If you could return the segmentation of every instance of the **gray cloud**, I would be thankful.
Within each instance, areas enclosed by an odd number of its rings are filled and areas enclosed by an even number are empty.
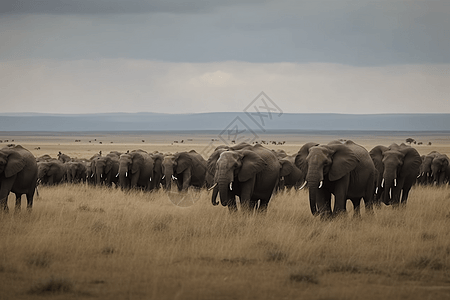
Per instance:
[[[120,14],[165,13],[202,13],[210,11],[217,7],[248,3],[257,3],[262,1],[254,1],[250,0],[244,1],[203,1],[199,0],[193,1],[165,0],[72,0],[3,0],[0,4],[0,14]]]
[[[337,64],[303,64],[287,63],[259,64],[238,62],[202,63],[174,63],[122,59],[65,61],[43,60],[5,62],[0,69],[0,89],[2,93],[2,112],[92,113],[105,112],[143,112],[186,113],[224,111],[241,111],[263,90],[285,112],[317,113],[321,112],[348,113],[450,113],[450,103],[447,98],[450,93],[450,65],[413,65],[378,67],[354,67]]]
[[[450,63],[450,18],[450,1],[413,1],[292,1],[288,0],[231,2],[217,1],[115,1],[55,1],[8,1],[0,3],[0,60],[32,58],[41,59],[85,59],[124,58],[180,62],[209,62],[233,60],[253,62],[323,62],[365,66],[419,63]]]

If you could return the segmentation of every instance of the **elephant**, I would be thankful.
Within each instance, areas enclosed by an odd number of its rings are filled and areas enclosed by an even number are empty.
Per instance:
[[[57,159],[53,159],[46,162],[37,162],[38,170],[38,183],[45,185],[53,185],[61,183],[66,180],[66,172],[67,174],[66,164]]]
[[[92,161],[89,160],[84,162],[86,169],[86,173],[85,182],[88,184],[95,184],[95,178],[94,173],[92,169]]]
[[[119,168],[119,157],[115,154],[110,154],[105,156],[101,156],[94,158],[91,162],[91,167],[95,179],[94,181],[96,185],[104,184],[110,187],[113,183],[117,186],[119,180],[117,175]]]
[[[404,144],[398,145],[394,143],[387,147],[380,145],[373,148],[370,152],[371,157],[377,170],[378,176],[376,183],[375,201],[379,206],[380,200],[387,205],[393,205],[396,209],[400,204],[404,207],[406,206],[409,192],[419,173],[422,160],[419,153],[414,148]]]
[[[278,152],[279,156],[277,154],[281,167],[280,174],[280,178],[278,188],[279,190],[283,190],[285,188],[290,189],[294,187],[299,188],[305,179],[305,175],[295,164],[295,159],[296,155],[287,155],[283,156],[283,152]]]
[[[144,152],[138,151],[133,151],[128,153],[120,155],[119,162],[119,167],[118,171],[119,179],[119,185],[122,189],[137,188],[137,187],[142,188],[145,190],[150,190],[152,177],[153,173],[154,162],[152,156]]]
[[[16,195],[16,200],[15,207],[18,211],[21,207],[21,195],[25,194],[27,198],[27,209],[30,210],[32,209],[34,193],[36,189],[37,183],[38,169],[36,160],[31,152],[19,145],[13,145],[0,149],[0,208],[3,212],[9,210],[7,203],[9,193],[12,192]]]
[[[296,166],[306,174],[306,179],[305,184],[309,189],[310,210],[314,217],[318,215],[325,219],[345,213],[347,198],[352,201],[354,208],[354,217],[360,217],[360,202],[363,197],[367,214],[373,214],[374,183],[376,170],[367,150],[363,147],[349,140],[344,143],[337,141],[333,141],[325,145],[320,145],[316,143],[307,143],[301,147],[296,156],[295,161]],[[331,209],[331,193],[335,196],[334,210]]]
[[[199,188],[203,187],[205,185],[206,169],[206,160],[194,150],[187,152],[181,152],[171,155],[165,156],[162,165],[163,176],[166,184],[165,187],[167,190],[171,190],[172,179],[175,180],[179,191],[186,191],[191,186]]]
[[[423,185],[427,185],[431,184],[433,180],[431,166],[433,160],[436,156],[440,154],[439,152],[435,151],[431,151],[430,153],[423,157],[422,161],[420,166],[419,175],[417,178],[417,182]]]
[[[218,205],[217,196],[219,195],[221,204],[228,207],[229,212],[236,212],[238,209],[236,196],[239,198],[241,210],[246,213],[253,211],[260,213],[265,213],[274,190],[279,181],[281,166],[275,154],[270,150],[259,144],[253,146],[246,143],[242,143],[232,147],[226,147],[216,148],[209,158],[207,164],[209,173],[214,175],[214,182],[212,187],[213,191],[211,200],[213,205]]]
[[[162,178],[163,174],[162,169],[162,163],[164,159],[164,155],[160,153],[153,153],[152,156],[154,164],[153,165],[153,171],[151,185],[150,189],[158,189],[161,187],[162,183]]]
[[[448,170],[450,163],[449,157],[447,155],[443,154],[437,154],[433,159],[431,165],[432,176],[434,184],[439,185],[441,185],[445,183],[448,177]]]
[[[72,161],[65,163],[66,167],[66,174],[67,182],[71,183],[75,183],[84,182],[86,179],[87,175],[86,171],[87,171],[85,162],[80,161]]]

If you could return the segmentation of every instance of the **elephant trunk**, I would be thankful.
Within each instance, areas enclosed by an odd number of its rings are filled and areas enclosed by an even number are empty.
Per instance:
[[[218,189],[220,197],[221,204],[224,206],[228,205],[231,198],[232,187],[233,181],[233,175],[232,171],[228,171],[224,168],[220,166],[219,165],[217,181],[218,185]]]
[[[219,192],[219,188],[217,184],[213,187],[213,191],[211,200],[213,205],[216,206],[219,204],[217,200],[217,197]]]
[[[173,170],[166,168],[164,172],[165,186],[166,190],[171,190],[173,177]]]
[[[382,198],[384,203],[387,205],[393,204],[394,200],[394,189],[395,191],[397,185],[397,181],[396,170],[394,171],[386,172],[383,174],[382,185],[383,189],[384,187],[384,194]]]
[[[307,184],[309,191],[309,196],[311,213],[315,216],[321,213],[321,208],[324,206],[323,199],[320,199],[319,194],[319,189],[322,188],[323,182],[323,176],[322,172],[317,172],[320,168],[312,165],[309,169],[306,178]]]
[[[95,183],[98,185],[102,184],[102,182],[104,179],[103,173],[103,169],[99,168],[96,169],[95,178]]]

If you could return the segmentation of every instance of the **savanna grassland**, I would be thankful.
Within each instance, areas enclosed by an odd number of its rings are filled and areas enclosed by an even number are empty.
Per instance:
[[[413,187],[406,209],[397,210],[384,206],[375,210],[374,216],[365,215],[363,208],[361,219],[352,219],[352,204],[348,202],[348,216],[328,221],[322,221],[312,216],[309,210],[307,191],[290,191],[279,193],[273,197],[266,215],[230,215],[225,207],[211,205],[210,191],[190,191],[186,198],[192,203],[187,207],[175,206],[177,194],[161,191],[150,193],[88,186],[83,184],[65,184],[52,187],[41,187],[32,212],[14,213],[12,195],[9,200],[10,214],[0,214],[0,299],[132,299],[450,299],[450,191],[448,187]],[[127,141],[96,145],[86,142],[76,143],[63,139],[48,141],[38,138],[20,141],[21,137],[17,137],[15,142],[29,149],[37,156],[48,154],[55,157],[59,150],[73,157],[87,158],[99,151],[143,149],[149,151],[177,151],[195,149],[199,151],[206,146],[208,139],[177,146],[162,140],[157,143]],[[448,137],[440,137],[433,141],[433,145],[416,147],[422,155],[435,149],[450,155]],[[310,137],[303,137],[280,146],[267,146],[272,149],[283,148],[289,153],[295,153],[303,143],[316,140]],[[393,141],[378,137],[352,140],[369,148],[378,144],[388,145]]]

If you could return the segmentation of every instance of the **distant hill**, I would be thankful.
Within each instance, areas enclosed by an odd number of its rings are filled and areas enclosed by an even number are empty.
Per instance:
[[[371,115],[341,114],[300,114],[296,113],[272,114],[248,114],[241,112],[227,112],[225,113],[172,114],[148,113],[115,113],[93,114],[75,114],[67,115],[63,114],[11,113],[0,114],[0,131],[139,131],[212,130],[241,130],[247,128],[255,131],[268,130],[328,130],[332,131],[339,130],[408,131],[450,131],[450,114],[375,114]]]

